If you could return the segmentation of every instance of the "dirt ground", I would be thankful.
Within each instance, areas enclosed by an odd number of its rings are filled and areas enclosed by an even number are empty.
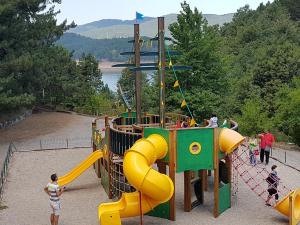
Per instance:
[[[14,153],[9,169],[8,179],[5,184],[2,205],[9,207],[0,211],[0,225],[49,225],[49,208],[47,195],[43,191],[43,187],[48,183],[50,173],[57,172],[59,176],[66,173],[91,153],[91,149],[83,149],[55,150],[35,152],[18,152]],[[144,225],[211,225],[215,224],[232,225],[270,225],[276,224],[281,225],[288,224],[288,220],[270,207],[266,207],[263,201],[259,198],[239,179],[238,186],[238,195],[232,199],[232,208],[223,213],[219,218],[215,219],[212,214],[213,207],[212,188],[205,195],[205,203],[188,213],[183,211],[183,174],[177,174],[175,187],[176,199],[176,222],[145,216]],[[37,141],[42,138],[61,137],[68,137],[89,136],[91,131],[90,124],[93,118],[75,115],[56,113],[44,113],[34,115],[11,128],[0,131],[0,141],[5,144],[12,139]],[[97,208],[100,203],[110,202],[92,168],[90,168],[72,183],[68,186],[68,190],[62,195],[62,212],[59,225],[99,225]],[[271,159],[270,164],[278,164],[278,172],[282,182],[292,189],[300,187],[300,173]],[[124,225],[140,225],[138,217],[122,220]],[[295,153],[300,157],[300,153]],[[209,185],[212,186],[212,180]]]
[[[0,130],[0,164],[1,166],[5,156],[10,142],[14,143],[18,150],[30,150],[40,148],[40,141],[42,141],[43,146],[48,147],[59,146],[60,149],[66,143],[60,143],[68,139],[71,144],[78,146],[85,146],[90,143],[91,131],[91,123],[94,118],[90,117],[67,113],[49,112],[40,113],[34,114],[12,127]],[[100,120],[99,124],[102,125],[104,121]]]

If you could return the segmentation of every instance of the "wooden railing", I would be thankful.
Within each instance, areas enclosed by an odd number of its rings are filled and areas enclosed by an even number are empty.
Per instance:
[[[135,133],[127,132],[119,130],[112,128],[110,128],[110,151],[116,154],[120,155],[124,155],[125,151],[129,149],[138,139],[142,138],[142,134],[140,133]]]

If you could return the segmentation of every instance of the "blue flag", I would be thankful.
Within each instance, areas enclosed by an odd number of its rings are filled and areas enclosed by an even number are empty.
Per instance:
[[[143,20],[144,16],[144,15],[138,12],[136,12],[136,20]]]

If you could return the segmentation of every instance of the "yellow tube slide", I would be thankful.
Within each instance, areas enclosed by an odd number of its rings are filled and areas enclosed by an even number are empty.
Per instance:
[[[63,176],[58,178],[58,184],[59,186],[63,186],[71,182],[79,176],[86,170],[94,163],[99,159],[103,157],[103,153],[101,150],[97,150],[92,153],[83,161],[72,170],[70,172]]]
[[[152,164],[158,159],[164,158],[167,153],[168,149],[167,143],[163,137],[154,133],[147,138],[138,140],[125,154],[123,165],[124,173],[128,181],[137,191],[132,193],[123,193],[121,198],[119,201],[111,203],[106,203],[99,205],[98,212],[100,223],[103,225],[121,225],[121,218],[137,216],[142,212],[144,214],[150,211],[158,205],[168,201],[173,196],[174,190],[174,185],[171,179],[166,175],[160,173],[152,168]]]
[[[282,214],[288,217],[289,217],[291,225],[297,225],[300,220],[300,189],[295,189],[297,190],[292,191],[275,205],[274,208]]]

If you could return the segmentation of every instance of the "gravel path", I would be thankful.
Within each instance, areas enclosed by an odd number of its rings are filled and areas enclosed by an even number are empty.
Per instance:
[[[61,175],[67,172],[88,155],[92,151],[89,149],[74,149],[72,150],[64,150],[37,152],[29,152],[15,153],[10,168],[8,179],[4,191],[3,205],[9,206],[8,208],[0,211],[0,224],[19,225],[44,225],[48,224],[48,197],[44,194],[43,189],[44,185],[48,182],[48,178],[51,173],[55,171]],[[212,187],[210,192],[205,194],[205,204],[188,213],[183,212],[183,174],[177,174],[176,181],[176,194],[177,220],[173,222],[166,220],[145,216],[144,221],[145,225],[163,224],[190,225],[210,225],[214,224],[235,225],[256,225],[287,224],[287,219],[275,211],[268,207],[253,193],[240,180],[238,196],[233,199],[233,207],[214,220],[212,213]],[[96,176],[92,168],[90,168],[80,177],[68,186],[68,190],[62,197],[62,202],[63,208],[60,222],[60,225],[94,225],[99,224],[97,217],[97,208],[100,203],[109,201],[100,184],[100,180]],[[280,177],[284,183],[289,184],[290,188],[300,187],[300,174],[294,170],[282,165],[278,164]],[[122,220],[124,225],[139,225],[139,217]]]

